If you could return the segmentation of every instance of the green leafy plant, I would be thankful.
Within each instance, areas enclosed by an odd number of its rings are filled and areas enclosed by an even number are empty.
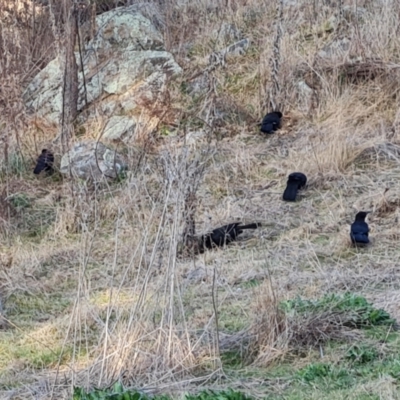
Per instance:
[[[340,312],[347,313],[350,317],[347,321],[347,325],[358,328],[375,326],[380,325],[393,325],[395,322],[385,310],[375,308],[362,296],[350,293],[345,293],[344,295],[328,294],[317,300],[304,300],[299,297],[295,299],[282,302],[280,306],[287,314],[310,314],[318,312]]]
[[[104,389],[94,389],[87,393],[83,388],[75,387],[73,394],[73,400],[172,400],[169,396],[161,395],[152,397],[136,390],[126,390],[121,383],[115,383],[112,388]],[[185,394],[185,400],[252,400],[252,398],[241,392],[228,389],[227,391],[221,391],[205,390],[197,394]]]
[[[378,355],[377,351],[372,347],[361,345],[360,346],[356,345],[351,347],[348,351],[346,355],[346,359],[353,361],[355,363],[359,364],[363,364],[368,363],[377,359]]]
[[[221,359],[224,365],[228,367],[238,367],[242,366],[243,362],[240,352],[236,351],[226,351],[221,354]]]
[[[147,400],[150,398],[144,394],[137,391],[133,391],[125,390],[121,383],[115,383],[112,388],[104,389],[94,389],[88,393],[82,388],[75,387],[73,394],[73,400]]]
[[[327,364],[318,363],[316,364],[311,364],[306,367],[302,369],[298,372],[298,377],[305,382],[309,383],[309,382],[313,381],[318,378],[326,377],[330,374],[332,370],[332,366]]]
[[[241,392],[232,390],[233,389],[229,389],[225,391],[220,391],[206,390],[194,395],[186,395],[185,398],[187,400],[252,400],[252,398],[248,396]]]
[[[325,386],[330,387],[343,388],[351,386],[352,382],[351,377],[345,369],[337,368],[331,364],[315,363],[316,364],[311,364],[297,372],[298,379],[305,383],[318,382],[318,381]]]

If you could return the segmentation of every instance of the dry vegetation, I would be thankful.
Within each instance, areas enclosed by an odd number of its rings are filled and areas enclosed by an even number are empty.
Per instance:
[[[21,96],[26,84],[57,52],[51,27],[41,16],[38,5],[1,0],[0,38],[0,109],[1,172],[0,181],[0,309],[6,320],[0,323],[0,398],[21,399],[68,398],[73,386],[107,386],[119,379],[127,386],[144,388],[147,392],[178,392],[207,386],[243,388],[257,396],[283,393],[287,384],[266,376],[271,369],[288,362],[298,369],[319,358],[322,344],[331,339],[359,341],[363,333],[347,328],[334,312],[302,321],[291,320],[279,309],[279,302],[300,296],[315,299],[327,293],[353,292],[364,296],[378,308],[384,308],[394,318],[400,318],[399,300],[400,110],[400,3],[396,0],[330,2],[326,1],[283,1],[282,20],[274,20],[281,2],[253,0],[207,0],[150,2],[145,11],[163,31],[167,48],[186,71],[179,82],[171,83],[171,107],[179,124],[160,126],[163,135],[155,135],[130,148],[121,149],[130,159],[130,171],[125,179],[93,188],[83,182],[72,182],[57,176],[36,178],[31,172],[37,152],[52,139],[55,131],[25,111]],[[196,228],[199,233],[233,220],[262,221],[263,227],[232,246],[193,257],[178,255],[185,214],[185,195],[195,180],[201,181],[196,194]],[[209,55],[236,40],[221,34],[226,23],[234,26],[251,42],[248,51],[239,57],[228,56],[222,66],[211,68],[205,76]],[[373,210],[369,217],[372,245],[360,251],[349,246],[348,228],[357,210]],[[372,393],[380,398],[399,398],[393,378],[383,375],[374,383],[362,382],[349,393],[330,398],[356,398],[361,393]],[[285,117],[284,128],[271,137],[260,136],[256,126],[272,100],[283,109]],[[280,201],[288,173],[302,170],[310,182],[295,204]],[[231,375],[221,355],[240,352],[242,369]],[[186,89],[200,78],[210,86],[206,94],[195,97]],[[322,58],[321,51],[346,38],[348,47]],[[271,65],[279,58],[279,71],[272,73]],[[98,133],[93,126],[85,135],[95,138]],[[339,362],[332,352],[331,362]]]

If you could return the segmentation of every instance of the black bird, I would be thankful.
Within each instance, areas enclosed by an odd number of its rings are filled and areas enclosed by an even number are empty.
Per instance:
[[[306,185],[307,179],[306,175],[302,173],[298,172],[292,172],[288,177],[287,186],[283,194],[283,200],[288,201],[295,201],[298,190],[302,188]]]
[[[263,118],[261,125],[261,132],[265,133],[270,134],[277,130],[281,128],[281,123],[282,113],[278,111],[273,112],[269,113]]]
[[[365,245],[369,243],[369,237],[368,239],[369,229],[368,225],[365,221],[366,216],[370,212],[358,212],[355,218],[355,222],[352,223],[350,233],[350,237],[353,244],[358,245]]]
[[[40,172],[45,171],[52,174],[53,170],[54,156],[49,150],[45,149],[43,149],[39,157],[38,157],[36,166],[34,170],[34,174],[40,174]]]
[[[253,223],[246,225],[242,225],[239,223],[233,223],[214,229],[211,233],[201,236],[201,243],[203,248],[211,249],[216,246],[221,247],[232,242],[236,240],[239,235],[246,229],[255,229],[262,225],[259,223]]]

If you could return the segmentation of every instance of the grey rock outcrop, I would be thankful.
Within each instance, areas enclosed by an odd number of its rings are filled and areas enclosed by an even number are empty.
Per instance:
[[[85,45],[83,57],[83,71],[79,70],[79,90],[78,111],[85,110],[80,116],[81,122],[89,121],[100,116],[104,116],[104,124],[110,125],[107,120],[111,116],[122,116],[126,119],[132,119],[129,129],[134,129],[140,119],[146,129],[150,131],[157,125],[155,112],[156,106],[164,103],[168,97],[167,80],[180,74],[182,70],[170,53],[165,51],[162,35],[134,6],[111,10],[96,17],[96,35]],[[29,84],[24,94],[24,99],[29,109],[53,124],[59,124],[62,108],[62,79],[59,59],[54,59]],[[107,135],[106,139],[118,140],[129,136],[125,128],[126,124],[117,124],[113,132]],[[78,61],[79,54],[75,53]]]
[[[107,122],[102,136],[102,140],[112,141],[119,140],[125,141],[129,142],[134,134],[137,123],[136,119],[132,117],[120,116],[112,116]]]
[[[127,168],[126,164],[122,157],[113,150],[106,147],[103,143],[95,141],[77,142],[70,151],[63,155],[61,160],[60,173],[67,175],[72,174],[72,176],[78,178],[86,180],[90,179],[94,181],[99,181],[105,178],[115,179],[120,173]]]

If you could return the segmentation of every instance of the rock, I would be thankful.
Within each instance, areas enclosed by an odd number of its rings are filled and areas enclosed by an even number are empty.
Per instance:
[[[115,141],[121,140],[124,141],[128,141],[134,133],[137,125],[137,122],[135,118],[122,116],[112,116],[107,122],[102,136],[102,140]]]
[[[116,47],[123,49],[128,52],[132,51],[153,50],[164,50],[163,36],[153,25],[149,20],[139,13],[136,7],[121,7],[96,16],[96,25],[99,29],[88,47],[92,47],[95,49],[101,49],[104,53],[108,50],[112,53]]]
[[[299,82],[298,80],[296,87],[297,87],[297,91],[299,104],[299,108],[304,112],[308,112],[313,102],[313,98],[315,94],[315,92],[304,80],[300,80]]]
[[[95,141],[77,142],[68,153],[64,154],[61,160],[60,173],[69,175],[71,171],[73,176],[81,179],[99,181],[105,178],[110,178],[115,179],[127,166],[122,157],[113,150],[110,149],[100,142]]]
[[[96,118],[99,112],[106,116],[122,115],[126,117],[131,117],[134,125],[138,118],[148,121],[155,119],[155,105],[165,102],[168,98],[167,82],[169,78],[179,75],[183,71],[170,53],[165,51],[162,34],[133,6],[117,8],[96,17],[96,36],[86,44],[83,54],[83,71],[79,67],[79,88],[78,111],[85,109],[85,113],[80,114],[80,123]],[[62,79],[59,59],[55,59],[34,77],[24,93],[24,101],[30,110],[51,123],[58,124],[60,120],[62,107]],[[144,125],[150,131],[158,124],[154,123]],[[79,54],[75,53],[78,61]]]
[[[107,120],[101,139],[101,140],[111,142],[122,142],[126,144],[135,142],[137,135],[146,131],[153,130],[157,126],[158,120],[157,118],[152,118],[145,115],[133,115],[131,116],[113,116]]]

